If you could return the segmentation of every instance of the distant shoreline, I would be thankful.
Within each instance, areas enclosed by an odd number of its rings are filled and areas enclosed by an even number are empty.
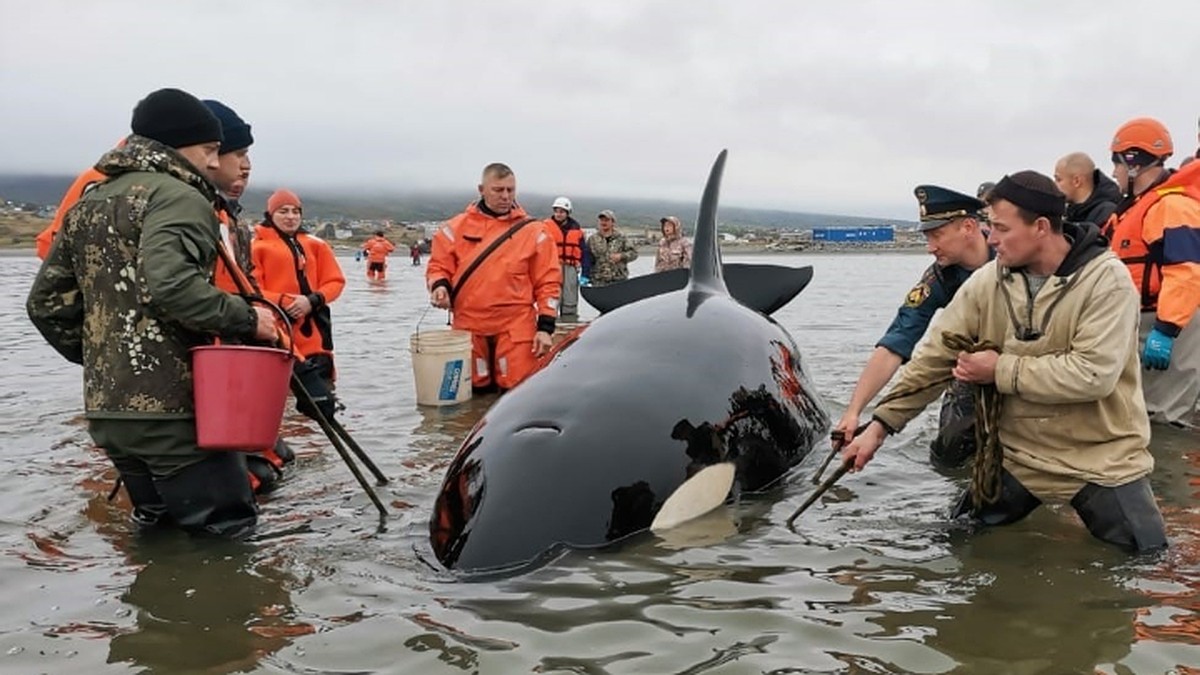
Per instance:
[[[781,256],[815,254],[925,254],[924,243],[908,245],[903,244],[879,245],[849,244],[845,245],[823,245],[813,246],[800,250],[790,250],[767,249],[761,246],[721,246],[722,255]],[[0,246],[0,257],[20,257],[36,254],[36,248],[29,246]],[[355,247],[332,243],[335,251],[349,255],[359,249]],[[657,247],[638,247],[638,252],[641,257],[654,257]]]

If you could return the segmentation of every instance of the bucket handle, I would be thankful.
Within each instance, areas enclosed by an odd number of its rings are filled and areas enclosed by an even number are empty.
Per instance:
[[[286,329],[282,332],[277,331],[277,337],[282,346],[288,351],[290,357],[295,361],[296,355],[294,347],[294,343],[291,337],[292,331],[292,322],[286,312],[278,305],[259,295],[242,295],[241,297],[249,304],[257,303],[265,306],[276,314],[283,322]]]
[[[433,305],[427,305],[419,317],[415,329],[415,335],[417,339],[414,348],[415,353],[420,353],[420,331],[421,325],[432,306]],[[450,325],[450,321],[448,317],[447,325]]]

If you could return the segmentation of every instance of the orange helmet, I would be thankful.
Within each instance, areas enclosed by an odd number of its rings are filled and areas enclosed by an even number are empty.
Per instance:
[[[1130,119],[1117,130],[1111,145],[1111,152],[1116,153],[1122,153],[1132,149],[1140,149],[1157,158],[1166,158],[1173,154],[1173,143],[1169,132],[1163,124],[1155,119],[1147,117]]]

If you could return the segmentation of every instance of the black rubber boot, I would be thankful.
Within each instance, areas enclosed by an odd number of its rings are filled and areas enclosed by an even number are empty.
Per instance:
[[[295,460],[295,453],[286,442],[283,438],[278,438],[274,448],[275,454],[280,458],[285,466],[291,463]]]
[[[151,527],[170,524],[170,518],[165,504],[157,489],[148,469],[143,462],[134,458],[109,455],[110,460],[118,470],[120,478],[134,508],[132,518],[139,527]]]
[[[234,452],[212,452],[208,457],[164,479],[156,479],[155,484],[171,516],[180,527],[192,533],[237,538],[251,533],[257,521],[257,510],[247,474],[247,466],[242,454]]]
[[[326,419],[332,419],[337,411],[338,402],[333,392],[332,381],[332,369],[326,365],[327,360],[313,357],[295,365],[294,371],[302,387],[307,391],[315,406]],[[315,411],[303,399],[297,398],[297,411],[315,420]]]
[[[978,512],[972,512],[972,500],[969,488],[963,492],[951,514],[952,519],[969,513],[972,520],[988,526],[1008,525],[1020,521],[1043,503],[1006,470],[1002,470],[1001,481],[1001,494],[994,504],[983,504]]]
[[[1105,487],[1089,483],[1074,496],[1071,503],[1093,536],[1131,552],[1142,553],[1163,549],[1168,546],[1164,521],[1154,499],[1148,479],[1144,477],[1130,483],[1115,487]]]

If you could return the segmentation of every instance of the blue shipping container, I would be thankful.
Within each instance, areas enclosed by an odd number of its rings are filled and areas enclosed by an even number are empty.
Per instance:
[[[894,228],[890,226],[880,226],[876,227],[838,228],[816,228],[812,229],[813,241],[845,243],[878,243],[894,241]]]

